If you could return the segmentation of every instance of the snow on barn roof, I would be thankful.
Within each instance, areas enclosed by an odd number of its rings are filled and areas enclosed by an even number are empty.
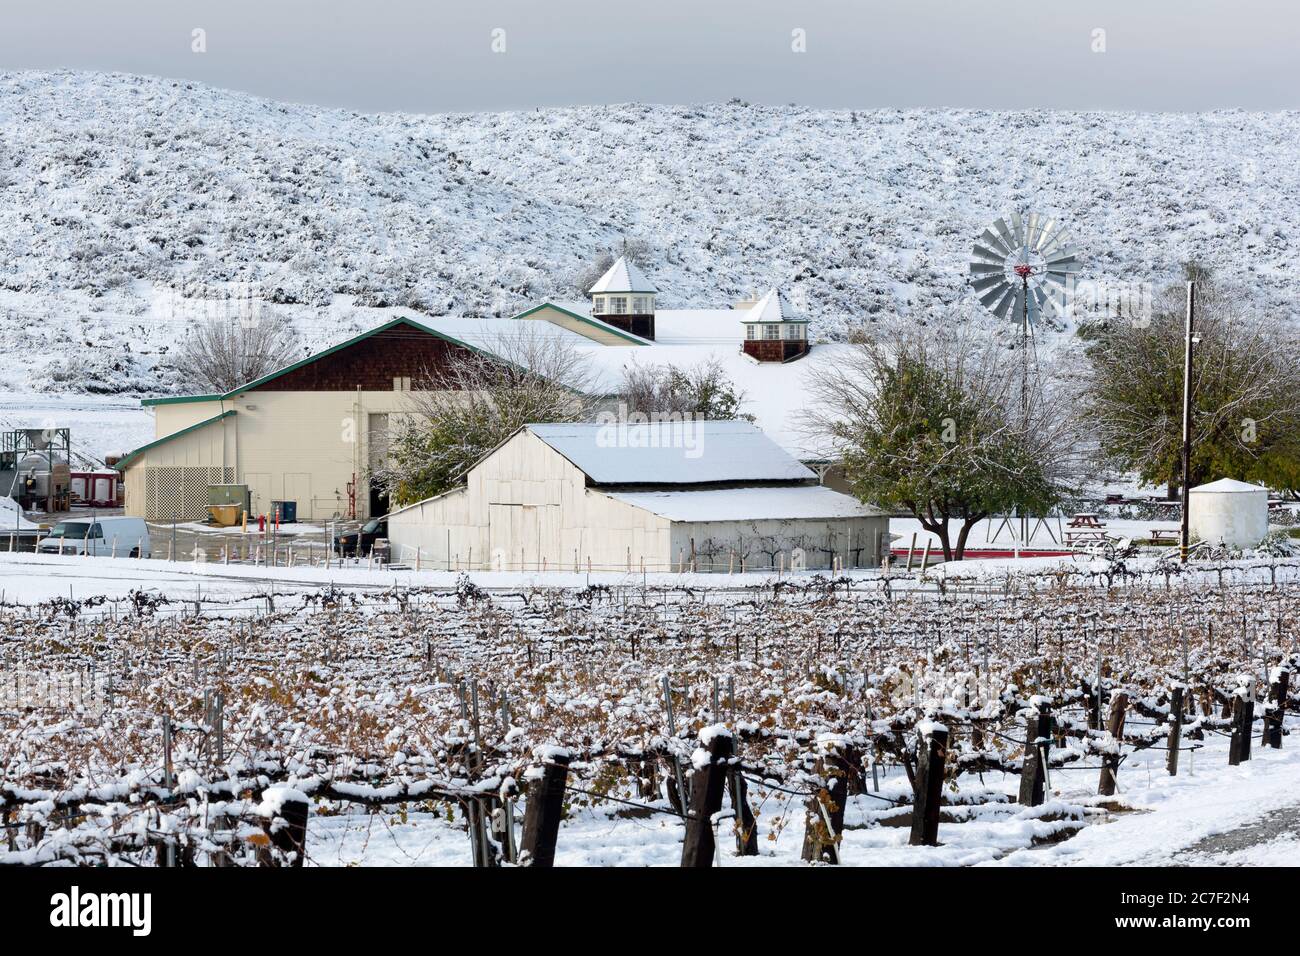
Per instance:
[[[788,486],[784,487],[717,489],[661,492],[606,492],[610,497],[675,521],[720,521],[778,519],[831,519],[880,516],[888,513],[870,508],[852,497],[822,486]]]
[[[686,422],[535,424],[524,427],[580,469],[596,484],[645,485],[680,485],[743,481],[805,481],[815,479],[814,473],[791,456],[753,424],[742,421],[690,421]]]
[[[588,291],[593,294],[633,292],[631,293],[657,293],[656,289],[647,277],[633,264],[624,257],[620,257]]]

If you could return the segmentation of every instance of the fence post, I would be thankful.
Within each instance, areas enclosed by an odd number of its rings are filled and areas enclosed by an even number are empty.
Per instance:
[[[747,784],[740,769],[733,769],[730,775],[730,788],[731,802],[737,813],[735,822],[736,831],[737,856],[758,856],[756,820],[748,803],[747,792]]]
[[[289,787],[275,786],[264,791],[260,811],[264,819],[262,825],[271,845],[289,858],[291,867],[302,867],[305,856],[306,832],[309,813],[309,802],[305,793]],[[276,866],[280,865],[270,853],[259,854],[259,866]]]
[[[1049,699],[1035,694],[1030,701],[1032,709],[1027,718],[1026,735],[1018,801],[1020,805],[1037,806],[1043,803],[1045,794],[1046,761],[1051,742],[1051,712]]]
[[[713,818],[721,809],[726,778],[733,751],[733,739],[730,731],[721,723],[700,730],[700,748],[707,747],[707,762],[697,757],[694,761],[697,767],[692,777],[690,807],[687,818],[681,863],[681,867],[704,868],[712,866],[715,852]]]
[[[558,747],[539,747],[534,752],[535,757],[543,762],[542,768],[529,771],[529,789],[519,853],[519,865],[548,868],[554,866],[555,849],[563,810],[563,799],[571,756],[566,750]]]
[[[1106,728],[1112,740],[1113,751],[1103,755],[1098,788],[1098,795],[1109,796],[1116,792],[1116,780],[1120,757],[1121,743],[1127,708],[1127,695],[1123,692],[1117,692],[1112,698],[1109,716]]]
[[[1252,680],[1237,688],[1233,696],[1231,717],[1232,725],[1229,759],[1229,764],[1234,766],[1250,760],[1251,752],[1251,735],[1254,707]]]
[[[1270,688],[1271,706],[1266,724],[1266,742],[1271,748],[1278,749],[1282,748],[1283,725],[1289,689],[1289,668],[1284,665],[1276,670]]]
[[[816,771],[821,784],[807,801],[802,859],[809,862],[818,861],[835,864],[840,863],[839,852],[848,787],[848,777],[840,748],[840,742],[837,738],[829,737],[818,741],[819,755],[816,762]]]
[[[1183,719],[1183,705],[1185,689],[1183,684],[1179,683],[1171,687],[1170,702],[1169,732],[1167,742],[1168,750],[1167,769],[1169,776],[1176,776],[1178,771],[1179,751]]]
[[[912,824],[909,845],[936,846],[940,812],[941,796],[948,742],[948,729],[943,725],[928,720],[918,724],[919,740],[918,764],[916,774]]]

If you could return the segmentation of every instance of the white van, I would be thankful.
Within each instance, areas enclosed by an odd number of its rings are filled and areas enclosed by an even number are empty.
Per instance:
[[[143,519],[137,517],[108,516],[99,518],[78,518],[61,521],[40,542],[37,549],[39,554],[56,554],[131,557],[151,558],[151,544],[147,527]]]

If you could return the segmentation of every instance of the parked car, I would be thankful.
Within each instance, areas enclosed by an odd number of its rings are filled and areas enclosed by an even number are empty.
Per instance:
[[[376,539],[387,539],[387,523],[385,518],[372,518],[357,530],[337,535],[333,544],[334,551],[341,556],[366,556],[370,554]]]
[[[37,549],[40,554],[55,554],[132,557],[151,558],[151,543],[147,527],[143,519],[137,517],[107,516],[97,519],[85,518],[69,519],[59,522],[40,542]]]

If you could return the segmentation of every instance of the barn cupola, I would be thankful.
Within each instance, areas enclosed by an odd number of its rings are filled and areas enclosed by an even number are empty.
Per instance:
[[[624,256],[619,258],[589,290],[592,300],[591,315],[620,329],[650,340],[655,339],[655,298],[657,290],[644,274]]]
[[[805,354],[809,349],[807,333],[808,319],[794,314],[788,301],[778,288],[774,287],[752,304],[746,303],[742,317],[745,331],[742,349],[744,353],[761,362],[780,362],[792,360]]]

